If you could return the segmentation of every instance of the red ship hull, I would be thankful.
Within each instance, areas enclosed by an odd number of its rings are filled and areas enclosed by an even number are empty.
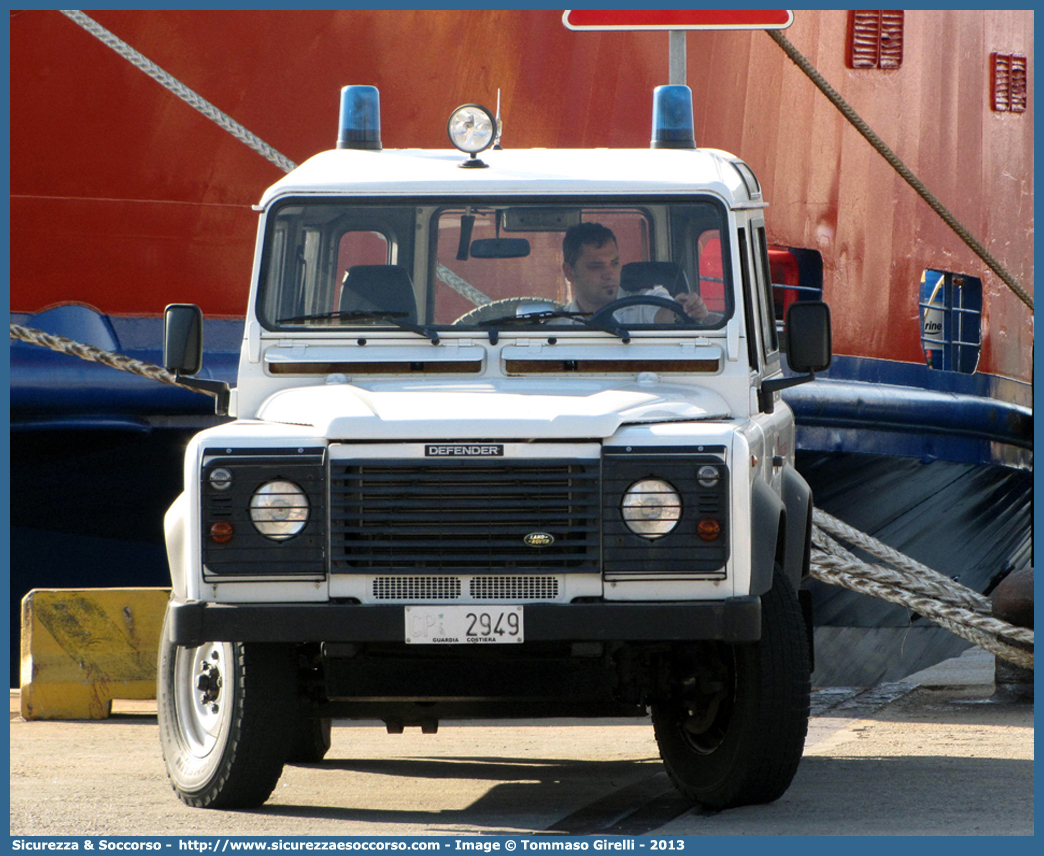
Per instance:
[[[155,315],[169,302],[197,302],[209,317],[243,317],[257,220],[249,208],[281,171],[66,17],[54,11],[25,11],[11,19],[11,309],[26,314],[66,301],[83,302],[111,315]],[[97,21],[296,163],[335,144],[336,94],[345,83],[369,83],[381,89],[384,147],[444,147],[445,116],[461,102],[495,103],[499,88],[508,147],[647,147],[652,88],[667,81],[667,33],[567,31],[557,11],[366,11],[246,12],[112,11],[92,13]],[[763,31],[689,33],[687,78],[694,91],[696,143],[738,153],[755,169],[769,201],[771,238],[780,246],[814,249],[823,257],[824,296],[832,306],[837,354],[922,363],[916,287],[924,270],[936,267],[981,276],[985,295],[980,372],[1027,380],[1031,377],[1031,314],[841,116]],[[1033,282],[1033,100],[1022,114],[990,110],[989,63],[993,50],[1033,56],[1033,12],[939,11],[907,12],[903,66],[894,70],[848,69],[845,62],[848,14],[842,11],[797,12],[787,36],[970,231],[1031,291]]]

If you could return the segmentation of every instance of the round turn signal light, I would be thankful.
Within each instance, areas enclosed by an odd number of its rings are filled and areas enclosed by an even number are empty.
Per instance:
[[[697,525],[697,531],[700,538],[705,541],[714,541],[719,537],[721,530],[721,526],[719,521],[714,519],[702,519]]]
[[[210,535],[212,540],[217,543],[222,544],[229,542],[232,538],[233,534],[233,526],[228,520],[214,522],[210,528]]]

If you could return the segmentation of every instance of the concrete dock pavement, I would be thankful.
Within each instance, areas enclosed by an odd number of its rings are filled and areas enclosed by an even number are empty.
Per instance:
[[[157,735],[154,701],[114,702],[112,718],[93,722],[25,721],[20,717],[18,691],[11,691],[11,835],[224,835],[543,835],[1033,835],[1033,703],[993,701],[993,657],[973,648],[963,656],[891,683],[866,689],[833,687],[815,692],[806,752],[791,789],[776,803],[713,813],[687,808],[666,778],[648,721],[603,720],[581,726],[570,720],[483,723],[443,723],[435,736],[412,729],[396,736],[373,724],[335,723],[331,753],[321,765],[287,767],[269,803],[255,811],[202,811],[181,805],[167,785]]]
[[[909,683],[924,687],[972,687],[993,688],[996,658],[985,650],[972,646],[958,656],[912,674],[903,679],[903,683]]]

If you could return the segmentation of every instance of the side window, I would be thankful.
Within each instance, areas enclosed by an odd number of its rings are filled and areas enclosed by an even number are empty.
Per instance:
[[[288,240],[288,228],[285,223],[280,223],[273,230],[266,249],[267,275],[265,281],[265,286],[263,303],[259,308],[263,317],[271,319],[292,313],[282,311],[281,303],[286,292],[280,285],[286,264],[286,257]]]
[[[266,285],[263,304],[265,317],[271,319],[298,316],[326,310],[321,292],[330,290],[330,277],[323,269],[321,258],[322,243],[320,230],[301,226],[288,218],[277,221],[271,237],[268,252]]]
[[[737,233],[738,237],[738,246],[741,262],[742,292],[744,307],[745,325],[749,364],[752,371],[758,371],[761,361],[758,353],[755,314],[753,296],[753,278],[750,258],[748,232],[746,228],[740,228]]]
[[[341,236],[338,248],[338,271],[341,276],[350,267],[354,265],[391,264],[389,239],[383,234],[376,231],[348,231]]]
[[[341,236],[337,248],[337,258],[334,273],[334,289],[336,293],[336,299],[330,307],[331,311],[338,307],[345,276],[349,268],[359,265],[378,265],[391,264],[391,245],[387,236],[376,230],[345,231]]]
[[[823,264],[821,253],[813,250],[770,245],[768,249],[770,272],[772,282],[773,306],[777,332],[782,330],[786,312],[793,303],[804,300],[822,300]]]
[[[701,203],[671,207],[671,243],[672,259],[683,267],[690,290],[699,294],[710,312],[716,317],[712,326],[722,326],[732,314],[733,295],[726,282],[731,270],[727,234],[723,227],[724,211],[712,204]]]
[[[310,314],[328,311],[329,296],[333,286],[322,258],[322,232],[316,229],[309,229],[304,232],[304,238],[299,261],[299,291],[302,301],[301,312]]]
[[[979,278],[935,270],[926,270],[922,275],[920,286],[920,298],[921,340],[927,366],[932,369],[973,374],[978,364],[981,342],[982,287]]]
[[[779,348],[775,320],[769,257],[767,239],[764,225],[755,223],[754,228],[755,239],[754,254],[756,283],[760,308],[759,315],[761,334],[764,350],[767,355],[777,352]]]
[[[699,280],[699,292],[710,312],[724,314],[727,310],[721,239],[719,229],[704,231],[698,238]]]

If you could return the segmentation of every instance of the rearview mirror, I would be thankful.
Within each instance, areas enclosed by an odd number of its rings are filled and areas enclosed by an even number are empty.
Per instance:
[[[832,360],[832,336],[830,314],[828,305],[821,301],[799,301],[791,305],[786,314],[786,322],[787,358],[790,369],[797,373],[825,371],[830,365]]]
[[[518,258],[527,257],[530,253],[530,244],[527,239],[517,238],[493,238],[491,239],[479,239],[472,242],[470,249],[470,253],[473,258],[497,259]]]
[[[164,328],[163,349],[164,367],[169,371],[190,376],[198,373],[202,367],[203,335],[202,312],[198,306],[190,304],[173,304],[166,307],[164,315]]]
[[[224,381],[192,377],[201,371],[203,352],[203,316],[199,307],[192,304],[173,304],[166,307],[164,315],[163,359],[165,368],[176,375],[178,384],[213,396],[215,400],[215,414],[222,416],[228,415],[230,398],[230,385]]]

